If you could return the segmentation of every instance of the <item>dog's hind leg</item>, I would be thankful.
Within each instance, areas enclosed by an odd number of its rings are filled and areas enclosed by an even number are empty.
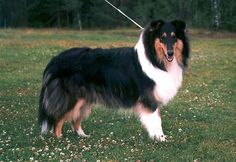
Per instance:
[[[73,128],[79,136],[84,137],[90,137],[90,135],[85,134],[83,128],[82,130],[81,122],[83,122],[78,119],[77,121],[73,123]]]
[[[83,120],[87,118],[88,118],[88,117],[91,113],[91,106],[85,105],[83,105],[80,109],[80,114],[78,118],[76,118],[78,119],[72,122],[73,126],[73,128],[79,136],[84,137],[89,137],[89,135],[87,135],[83,132],[85,131],[83,130],[81,125]]]
[[[65,118],[63,117],[58,120],[57,121],[55,124],[54,128],[54,132],[57,138],[61,138],[62,137],[62,133],[60,132],[62,132],[62,128],[65,121]]]

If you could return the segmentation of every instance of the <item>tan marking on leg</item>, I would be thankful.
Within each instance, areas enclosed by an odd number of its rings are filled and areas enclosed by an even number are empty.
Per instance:
[[[91,113],[91,109],[92,109],[91,105],[86,105],[80,108],[82,109],[80,110],[81,112],[80,116],[82,119],[83,120],[88,118]]]
[[[134,109],[135,114],[139,117],[141,113],[147,113],[147,114],[152,112],[148,109],[147,108],[146,109],[142,103],[137,103]]]
[[[83,99],[79,99],[72,110],[66,114],[66,119],[71,122],[76,121],[79,117],[81,112],[80,108],[81,110],[81,106],[82,108],[85,103],[85,100]]]
[[[80,114],[80,108],[85,104],[85,100],[83,99],[79,99],[77,103],[75,105],[73,109],[65,114],[60,118],[56,121],[54,128],[54,132],[57,137],[57,138],[61,138],[62,136],[62,129],[63,125],[66,120],[71,122],[75,121],[79,118]]]
[[[62,118],[58,120],[55,124],[54,128],[54,132],[57,138],[61,138],[62,137],[62,133],[60,132],[62,132],[62,128],[65,120],[65,117],[62,117]]]
[[[77,120],[72,122],[74,130],[76,131],[79,136],[85,137],[89,137],[89,135],[86,135],[83,130],[81,125],[83,120],[87,118],[88,118],[91,113],[91,106],[85,105],[81,107],[80,110],[80,115],[77,119]]]

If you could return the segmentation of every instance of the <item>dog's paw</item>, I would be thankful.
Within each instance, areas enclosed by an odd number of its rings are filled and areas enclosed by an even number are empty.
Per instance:
[[[76,131],[79,136],[82,137],[89,138],[91,136],[86,134],[85,134],[83,130],[81,129],[80,129]]]
[[[154,139],[157,140],[161,142],[166,142],[166,135],[157,135],[159,136],[154,136]]]
[[[164,135],[163,131],[161,131],[157,132],[159,131],[155,132],[149,133],[150,138],[154,140],[160,141],[161,142],[165,142],[166,140],[166,135]]]
[[[77,131],[77,133],[80,137],[89,138],[91,136],[84,133],[78,133]]]
[[[55,133],[55,135],[57,138],[58,139],[62,139],[62,135],[63,137],[62,133]]]

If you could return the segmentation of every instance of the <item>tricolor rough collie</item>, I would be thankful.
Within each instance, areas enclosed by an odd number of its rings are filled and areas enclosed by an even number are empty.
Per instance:
[[[59,139],[62,135],[62,130],[63,124],[66,120],[72,123],[74,130],[81,136],[87,136],[84,132],[81,125],[82,121],[90,115],[93,105],[98,104],[102,104],[113,109],[117,109],[121,107],[125,109],[132,109],[146,129],[151,138],[161,141],[165,141],[166,136],[164,135],[161,122],[160,107],[166,104],[174,97],[181,86],[183,75],[183,71],[187,65],[187,60],[189,56],[189,46],[185,31],[186,26],[184,22],[179,20],[168,22],[157,20],[149,23],[141,33],[140,37],[135,47],[131,47],[107,49],[75,48],[70,49],[63,52],[51,60],[44,71],[39,106],[39,121],[42,133],[46,133],[48,130],[52,130]]]

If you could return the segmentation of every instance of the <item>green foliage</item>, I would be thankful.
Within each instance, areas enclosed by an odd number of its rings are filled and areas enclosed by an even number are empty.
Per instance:
[[[8,1],[4,0],[0,0],[0,27],[66,27],[81,28],[109,28],[120,27],[135,26],[125,18],[119,13],[112,8],[103,0],[14,0]],[[219,16],[219,29],[224,29],[232,31],[236,31],[236,11],[236,1],[232,0],[225,1],[221,0],[166,0],[167,1],[159,0],[140,0],[136,1],[128,0],[110,0],[112,3],[126,13],[132,18],[142,25],[144,25],[151,20],[156,19],[166,19],[164,20],[182,19],[186,21],[189,26],[214,29],[215,21],[215,17]],[[214,2],[217,2],[217,9],[214,9]]]
[[[4,0],[0,0],[0,27],[70,27],[83,29],[86,28],[110,28],[119,27],[136,26],[111,7],[103,0],[14,0],[8,1]],[[109,1],[119,8],[143,26],[151,20],[156,19],[166,19],[164,20],[182,19],[186,21],[189,26],[214,29],[216,15],[219,19],[219,28],[234,31],[236,31],[236,0],[230,0],[225,1],[221,0],[170,0],[135,0],[137,1],[129,0],[111,0]],[[217,2],[217,8],[214,8],[214,2]]]
[[[50,59],[61,51],[76,46],[82,47],[87,46],[108,48],[122,46],[133,46],[137,41],[139,32],[134,30],[88,31],[81,32],[74,30],[8,30],[0,30],[0,161],[84,161],[140,161],[223,161],[232,162],[236,160],[236,150],[235,146],[236,140],[235,118],[236,112],[236,82],[235,78],[236,68],[236,35],[231,33],[212,33],[208,31],[190,30],[192,51],[189,67],[185,73],[183,86],[173,101],[162,110],[163,127],[169,141],[161,143],[150,140],[146,132],[142,127],[140,123],[133,115],[106,110],[99,107],[93,110],[92,115],[83,124],[86,133],[90,134],[91,138],[80,138],[72,131],[68,122],[63,129],[63,138],[59,140],[52,135],[40,136],[40,130],[37,124],[37,117],[39,93],[43,70]]]

